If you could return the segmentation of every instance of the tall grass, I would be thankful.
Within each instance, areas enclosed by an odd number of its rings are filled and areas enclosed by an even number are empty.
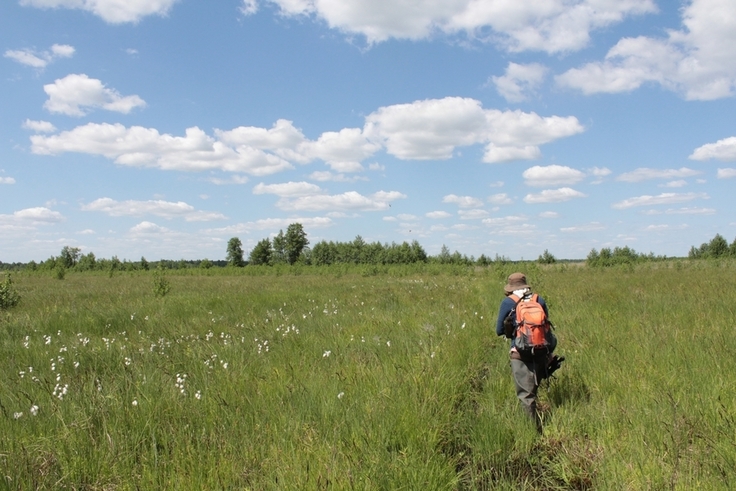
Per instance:
[[[69,272],[63,281],[43,275],[14,275],[23,302],[0,316],[0,364],[5,375],[0,383],[0,469],[6,489],[578,489],[730,489],[736,485],[736,429],[734,309],[736,286],[733,263],[674,262],[599,270],[571,265],[509,265],[486,268],[251,268],[169,273],[167,295],[155,295],[153,273],[123,273],[112,276]],[[520,267],[548,302],[566,362],[556,378],[540,390],[546,431],[540,438],[519,410],[510,374],[506,341],[495,336],[495,318],[507,274]]]

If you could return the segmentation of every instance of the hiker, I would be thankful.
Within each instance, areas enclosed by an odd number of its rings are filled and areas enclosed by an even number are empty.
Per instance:
[[[542,432],[542,421],[537,409],[537,393],[540,382],[551,375],[565,358],[552,354],[558,342],[551,330],[547,305],[542,297],[533,293],[524,273],[514,273],[509,276],[504,289],[506,297],[501,302],[497,321],[496,332],[498,336],[504,336],[511,339],[510,356],[510,363],[518,397],[525,412],[535,424],[538,432]]]

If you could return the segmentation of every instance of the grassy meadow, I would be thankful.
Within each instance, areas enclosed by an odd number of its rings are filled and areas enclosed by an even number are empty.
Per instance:
[[[493,265],[487,268],[448,267],[219,269],[167,271],[168,294],[156,296],[154,272],[105,274],[69,272],[61,281],[48,273],[16,273],[11,277],[22,298],[19,305],[0,314],[0,489],[147,490],[151,489],[374,490],[735,489],[736,481],[736,262],[674,260],[626,267],[592,269],[578,265]],[[565,362],[553,381],[539,389],[546,429],[541,437],[519,409],[509,368],[507,340],[495,336],[495,320],[507,274],[524,270],[533,286],[547,300]]]

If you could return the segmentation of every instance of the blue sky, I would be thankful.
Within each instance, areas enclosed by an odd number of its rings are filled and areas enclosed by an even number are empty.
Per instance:
[[[515,0],[121,0],[10,0],[0,3],[2,109],[0,119],[0,262],[43,260],[69,245],[102,257],[161,259],[223,259],[228,239],[239,236],[247,253],[260,241],[299,221],[313,244],[321,240],[350,241],[360,234],[367,242],[418,241],[432,255],[445,245],[466,255],[534,259],[546,249],[558,258],[584,258],[592,248],[628,246],[640,252],[679,257],[720,232],[730,243],[736,234],[733,193],[736,176],[736,4],[731,0]]]

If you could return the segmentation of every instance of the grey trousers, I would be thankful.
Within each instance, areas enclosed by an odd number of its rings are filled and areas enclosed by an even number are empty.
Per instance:
[[[524,411],[530,418],[536,426],[538,432],[542,432],[542,424],[540,416],[537,410],[537,394],[539,383],[546,374],[546,357],[540,357],[522,360],[512,356],[510,362],[511,368],[516,388],[516,394],[521,404]]]

